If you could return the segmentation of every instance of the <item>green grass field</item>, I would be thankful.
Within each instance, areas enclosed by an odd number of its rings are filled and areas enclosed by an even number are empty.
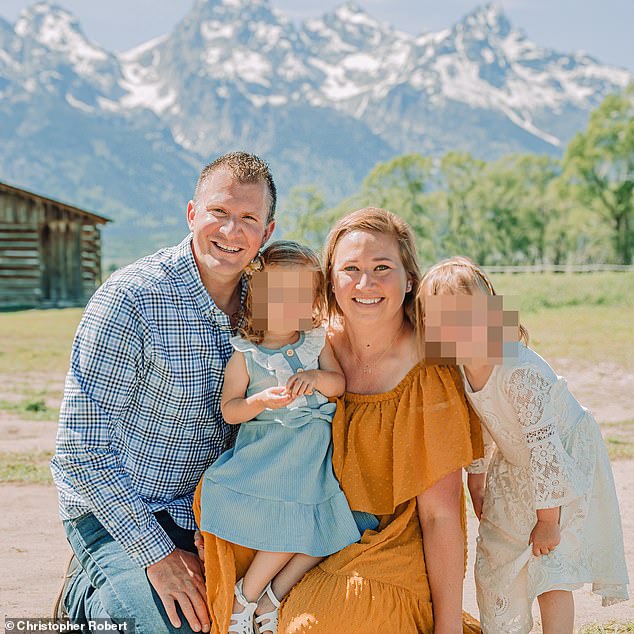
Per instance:
[[[575,359],[584,364],[611,362],[629,371],[634,371],[634,272],[617,273],[543,274],[499,275],[492,276],[496,292],[518,301],[520,320],[529,329],[531,346],[547,359],[554,358]]]

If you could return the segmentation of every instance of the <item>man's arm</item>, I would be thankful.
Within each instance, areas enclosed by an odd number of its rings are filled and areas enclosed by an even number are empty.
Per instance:
[[[120,420],[138,395],[138,388],[145,371],[145,348],[149,343],[147,328],[132,299],[124,290],[106,286],[98,291],[87,308],[76,334],[60,415],[54,469],[62,480],[57,485],[69,486],[137,565],[148,568],[148,577],[162,599],[173,625],[180,626],[173,601],[178,601],[193,629],[205,627],[209,620],[206,609],[204,587],[200,567],[189,561],[188,554],[178,550],[136,491],[122,464],[122,458],[113,447],[113,438],[121,432]],[[135,443],[152,441],[143,437],[141,428],[138,437],[125,438],[125,442]]]
[[[165,557],[174,549],[174,545],[135,490],[113,447],[113,436],[120,431],[119,420],[129,406],[144,371],[143,324],[131,299],[117,288],[98,291],[86,310],[76,334],[71,355],[71,367],[66,379],[64,397],[61,408],[54,463],[64,480],[137,564],[146,567]]]

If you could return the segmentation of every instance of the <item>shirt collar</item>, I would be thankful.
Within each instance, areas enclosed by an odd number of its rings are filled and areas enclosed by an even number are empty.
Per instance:
[[[209,294],[203,283],[193,254],[192,245],[193,236],[191,232],[181,243],[177,245],[173,260],[173,268],[181,278],[199,307],[206,315],[216,322],[224,329],[231,330],[230,317],[219,308]],[[240,303],[243,308],[246,298],[247,285],[246,275],[243,275],[240,281],[241,289]]]

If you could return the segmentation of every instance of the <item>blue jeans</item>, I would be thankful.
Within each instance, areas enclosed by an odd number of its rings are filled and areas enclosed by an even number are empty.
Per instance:
[[[109,619],[113,624],[125,619],[133,620],[135,634],[193,634],[180,609],[181,629],[174,628],[168,618],[161,600],[149,581],[145,569],[139,568],[96,518],[91,513],[75,519],[63,522],[68,541],[79,563],[66,588],[63,601],[72,623],[84,623],[95,618]],[[185,549],[195,551],[193,544],[193,531],[186,531],[176,526],[165,512],[161,514],[161,523],[177,545],[182,548],[188,546],[191,538],[191,547]]]

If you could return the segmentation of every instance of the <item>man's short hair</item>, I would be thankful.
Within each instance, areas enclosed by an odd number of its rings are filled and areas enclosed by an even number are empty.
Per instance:
[[[199,177],[194,194],[194,200],[197,201],[204,181],[210,174],[219,169],[226,169],[230,171],[235,179],[241,183],[258,183],[262,181],[266,183],[269,193],[269,207],[266,221],[266,225],[274,219],[277,199],[276,187],[268,163],[254,154],[239,151],[224,154],[203,168]]]

